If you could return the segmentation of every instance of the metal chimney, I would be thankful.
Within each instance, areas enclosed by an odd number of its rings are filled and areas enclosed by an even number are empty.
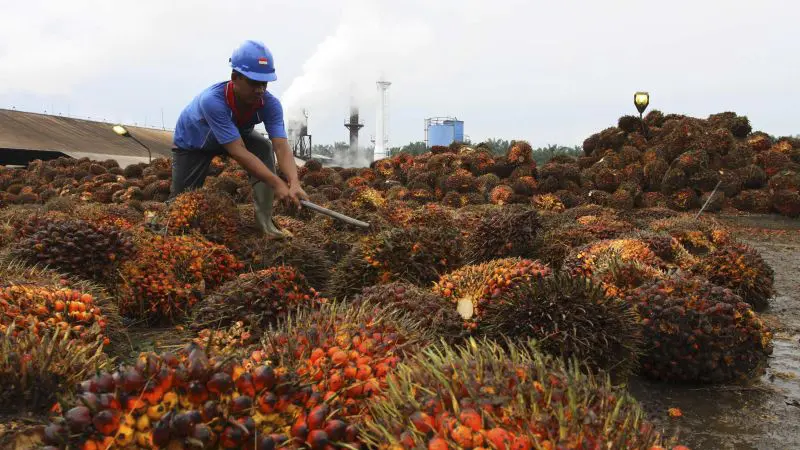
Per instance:
[[[357,106],[351,106],[349,122],[345,123],[344,125],[349,131],[350,141],[349,154],[347,159],[352,163],[357,159],[358,153],[358,135],[359,131],[364,125],[359,123],[359,112]]]

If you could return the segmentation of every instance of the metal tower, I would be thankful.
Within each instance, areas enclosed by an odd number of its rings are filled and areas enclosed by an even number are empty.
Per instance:
[[[387,81],[378,81],[377,85],[379,97],[376,126],[375,141],[374,161],[387,157],[389,137],[388,128],[388,89],[391,83]]]

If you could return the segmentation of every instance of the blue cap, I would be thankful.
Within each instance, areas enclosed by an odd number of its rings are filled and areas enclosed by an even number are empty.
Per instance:
[[[250,79],[263,82],[269,82],[277,80],[273,58],[270,51],[262,42],[250,40],[247,40],[238,47],[233,53],[230,59],[231,67],[244,76]]]

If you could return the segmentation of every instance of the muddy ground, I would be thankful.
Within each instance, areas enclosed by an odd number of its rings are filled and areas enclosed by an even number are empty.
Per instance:
[[[756,248],[775,271],[776,297],[761,315],[774,331],[774,349],[766,374],[748,385],[738,386],[679,386],[649,382],[639,379],[631,381],[630,389],[648,412],[650,419],[671,433],[680,435],[680,442],[694,450],[779,450],[800,448],[800,220],[773,216],[718,216],[720,220],[732,227],[740,240]],[[677,407],[683,412],[680,418],[669,418],[668,408]]]

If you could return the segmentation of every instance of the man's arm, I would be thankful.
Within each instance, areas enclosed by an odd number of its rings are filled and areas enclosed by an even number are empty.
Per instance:
[[[301,187],[293,154],[286,138],[275,137],[271,139],[280,170],[286,175],[288,181],[289,193],[289,197],[296,206],[300,207],[300,199],[308,200],[308,195]]]

